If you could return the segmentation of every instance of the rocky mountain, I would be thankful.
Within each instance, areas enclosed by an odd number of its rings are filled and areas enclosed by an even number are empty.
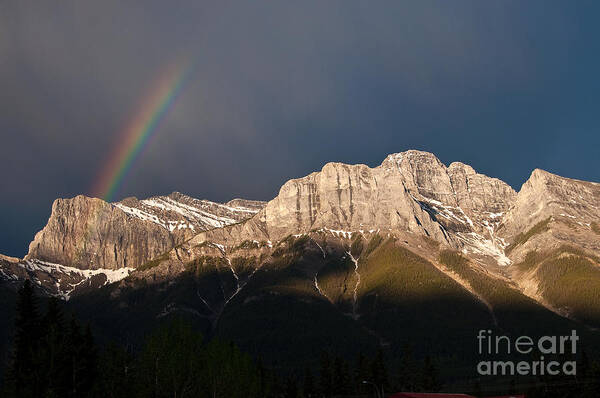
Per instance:
[[[193,241],[211,240],[234,243],[246,239],[263,239],[278,240],[290,234],[303,233],[320,228],[338,231],[386,231],[409,232],[428,237],[436,241],[505,265],[511,262],[504,256],[503,247],[507,244],[494,235],[494,228],[500,224],[502,217],[513,203],[517,195],[512,188],[502,181],[479,174],[469,166],[456,162],[446,167],[433,154],[414,150],[388,156],[380,166],[373,168],[363,165],[349,165],[338,163],[327,163],[321,171],[299,179],[290,180],[283,185],[277,197],[269,202],[264,209],[246,223],[197,235]]]
[[[29,252],[22,261],[4,258],[2,272],[10,279],[29,277],[35,280],[49,293],[67,297],[76,290],[81,290],[87,286],[99,286],[122,279],[139,266],[168,251],[201,231],[224,226],[242,221],[252,216],[264,206],[264,202],[236,199],[224,204],[195,199],[180,193],[175,192],[167,196],[158,196],[143,200],[127,198],[120,202],[108,203],[102,200],[81,195],[71,199],[58,199],[54,202],[48,223],[35,237],[29,248]]]
[[[563,244],[571,244],[596,253],[600,250],[600,244],[596,227],[600,221],[600,184],[561,177],[536,168],[521,189],[510,210],[502,220],[502,228],[498,231],[513,243],[510,256],[520,260],[525,252],[542,248],[549,249],[556,248]],[[540,228],[545,230],[527,240],[519,239],[519,234],[525,234],[535,226],[545,224],[555,228]],[[546,240],[542,232],[549,232]]]
[[[600,184],[565,178],[537,169],[523,186],[510,210],[503,219],[497,233],[505,238],[510,244],[505,251],[515,264],[508,269],[511,280],[515,282],[523,292],[554,311],[566,317],[578,320],[595,327],[600,327],[600,208]]]
[[[313,362],[323,346],[349,356],[380,346],[396,354],[405,344],[418,342],[424,355],[427,350],[446,355],[449,368],[474,355],[472,348],[476,329],[493,329],[512,334],[539,335],[575,329],[592,345],[600,342],[596,330],[600,322],[600,184],[575,180],[536,170],[517,193],[505,182],[477,173],[473,168],[458,161],[446,166],[432,154],[413,150],[390,155],[377,167],[328,163],[318,172],[286,182],[269,203],[239,200],[221,204],[194,199],[178,193],[141,200],[131,198],[112,204],[83,196],[55,201],[48,225],[36,235],[24,260],[0,258],[0,278],[14,284],[29,277],[48,293],[72,297],[69,303],[75,311],[86,315],[105,335],[140,335],[159,319],[175,315],[188,317],[209,336],[215,335],[235,341],[247,351],[273,361],[294,358],[298,366]],[[448,354],[448,347],[459,347],[460,353]]]

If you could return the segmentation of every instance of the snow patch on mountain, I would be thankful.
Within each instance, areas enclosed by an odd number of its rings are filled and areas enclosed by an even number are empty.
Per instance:
[[[197,232],[224,227],[245,220],[258,212],[263,207],[263,202],[249,201],[238,199],[231,201],[232,205],[217,203],[205,200],[198,200],[176,192],[168,196],[158,196],[142,200],[131,198],[112,204],[126,213],[141,220],[155,223],[171,232],[182,230]]]
[[[481,235],[474,232],[466,233],[461,233],[457,233],[458,238],[466,244],[463,248],[463,253],[468,254],[476,254],[493,257],[497,261],[499,265],[506,266],[512,264],[512,261],[505,255],[504,248],[497,240],[488,239]]]
[[[27,260],[20,264],[27,269],[33,271],[42,271],[51,274],[57,272],[74,275],[78,275],[88,279],[93,276],[102,274],[105,275],[107,280],[105,284],[113,283],[121,280],[127,277],[135,269],[127,267],[114,270],[106,269],[83,270],[76,268],[48,262],[35,259],[36,260]]]
[[[103,275],[105,278],[104,285],[117,282],[127,277],[135,269],[126,267],[114,270],[107,269],[82,270],[77,268],[35,259],[20,262],[18,265],[31,273],[33,282],[41,286],[43,285],[39,278],[50,278],[54,283],[55,291],[51,291],[51,293],[64,299],[69,300],[72,294],[78,286],[88,281],[93,277]],[[48,288],[48,286],[43,287]]]

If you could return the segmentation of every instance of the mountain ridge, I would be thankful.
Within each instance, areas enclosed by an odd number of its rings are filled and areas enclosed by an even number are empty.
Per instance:
[[[119,275],[154,281],[167,280],[187,271],[187,264],[205,256],[226,258],[239,247],[250,246],[262,255],[272,255],[286,237],[326,233],[343,242],[356,236],[369,238],[381,234],[405,241],[405,246],[438,265],[437,253],[446,250],[460,252],[476,267],[513,284],[528,296],[542,302],[542,294],[531,286],[540,284],[515,269],[532,250],[563,247],[567,243],[588,252],[600,251],[600,243],[588,237],[594,221],[573,223],[574,208],[587,218],[600,220],[600,214],[593,203],[600,197],[600,184],[566,178],[538,169],[534,170],[518,192],[501,180],[478,173],[470,166],[461,162],[453,162],[446,166],[433,153],[411,150],[388,155],[378,166],[372,167],[362,164],[350,165],[338,162],[327,162],[320,170],[284,183],[275,198],[267,202],[234,199],[223,204],[192,198],[178,192],[141,200],[131,197],[111,204],[80,195],[72,199],[57,199],[48,223],[31,243],[29,252],[20,263],[29,277],[61,286],[59,269],[52,271],[48,263],[94,271],[95,283],[75,276],[88,274],[70,270],[69,278],[76,278],[65,288],[47,288],[50,294],[69,295],[76,292],[74,285],[104,285],[114,280],[113,271],[124,269]],[[440,269],[469,289],[470,284],[442,265]],[[419,248],[431,245],[430,240],[438,248],[429,253]],[[569,192],[577,192],[579,202],[569,198]],[[484,297],[470,288],[473,294]],[[325,257],[327,251],[319,247]]]
[[[442,356],[448,369],[463,366],[476,354],[471,349],[477,330],[488,329],[510,334],[534,336],[576,330],[592,345],[600,341],[595,330],[600,328],[600,210],[600,184],[564,178],[536,169],[518,192],[500,180],[477,173],[471,166],[456,161],[447,166],[431,153],[410,151],[389,155],[376,167],[331,162],[304,177],[288,180],[270,202],[235,199],[223,204],[195,199],[179,193],[142,199],[128,198],[114,204],[83,196],[55,201],[48,225],[33,240],[30,252],[23,260],[0,257],[0,287],[14,291],[24,279],[30,279],[42,294],[64,298],[70,308],[94,325],[101,335],[136,340],[165,317],[185,317],[207,336],[230,339],[252,354],[273,362],[294,358],[286,367],[315,366],[314,359],[324,347],[349,357],[381,347],[394,357],[407,344],[419,344],[419,356],[434,352]],[[456,358],[447,355],[449,347],[454,347]]]

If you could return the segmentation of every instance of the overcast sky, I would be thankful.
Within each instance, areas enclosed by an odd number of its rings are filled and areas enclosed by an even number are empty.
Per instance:
[[[0,253],[22,257],[35,233],[47,222],[53,199],[90,193],[98,174],[145,94],[169,64],[182,56],[192,58],[196,64],[178,99],[117,193],[117,199],[133,195],[140,198],[175,191],[222,202],[235,197],[270,200],[287,179],[303,176],[331,161],[377,165],[390,153],[418,149],[434,152],[446,165],[453,161],[467,162],[478,171],[502,179],[518,189],[536,166],[567,177],[599,181],[600,3],[595,1],[340,1],[240,2],[218,1],[10,1],[0,1],[0,146],[2,193],[0,200]]]

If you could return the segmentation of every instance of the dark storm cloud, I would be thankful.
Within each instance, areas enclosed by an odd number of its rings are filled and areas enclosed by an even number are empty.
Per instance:
[[[435,152],[446,164],[457,159],[473,165],[479,171],[504,179],[517,189],[535,166],[577,178],[598,180],[597,156],[598,28],[595,20],[598,10],[594,3],[541,2],[432,2],[224,2],[181,1],[11,2],[0,4],[0,120],[3,193],[0,205],[0,252],[22,256],[35,231],[45,224],[53,198],[88,193],[127,121],[132,117],[141,99],[169,63],[181,56],[190,56],[197,62],[190,80],[117,195],[142,197],[176,190],[218,201],[237,196],[269,200],[286,179],[303,175],[320,168],[327,160],[376,165],[389,153],[414,148]]]

